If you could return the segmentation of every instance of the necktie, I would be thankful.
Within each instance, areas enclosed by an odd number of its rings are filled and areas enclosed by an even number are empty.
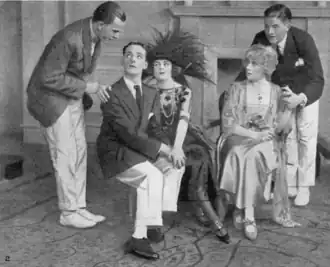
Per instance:
[[[276,45],[276,50],[278,57],[278,62],[281,63],[283,58],[281,51],[278,45]]]
[[[142,106],[142,98],[141,89],[139,85],[134,85],[134,89],[136,90],[136,102],[140,110],[141,110]]]

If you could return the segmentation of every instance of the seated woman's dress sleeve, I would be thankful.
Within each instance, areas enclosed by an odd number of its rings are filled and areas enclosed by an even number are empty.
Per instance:
[[[221,128],[222,126],[222,132],[227,135],[230,135],[237,124],[239,124],[239,116],[238,112],[239,100],[239,83],[235,83],[231,85],[231,87],[225,92],[224,101],[224,105],[222,110],[221,119],[222,123]]]
[[[187,88],[186,88],[185,87],[182,93],[181,100],[182,105],[181,103],[180,115],[180,119],[183,119],[189,122],[191,113],[192,92],[191,89]]]

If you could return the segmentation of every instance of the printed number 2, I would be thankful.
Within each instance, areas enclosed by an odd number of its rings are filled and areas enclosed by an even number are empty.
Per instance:
[[[10,256],[6,256],[5,259],[6,262],[9,262],[10,260]]]

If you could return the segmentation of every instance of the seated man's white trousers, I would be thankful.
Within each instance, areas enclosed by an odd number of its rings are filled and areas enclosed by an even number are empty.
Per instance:
[[[172,164],[167,159],[160,157],[154,164],[148,161],[136,165],[116,176],[118,180],[129,185],[133,185],[129,182],[133,180],[131,179],[143,180],[137,188],[136,212],[135,223],[136,226],[140,225],[147,226],[159,226],[163,225],[162,214],[163,211],[170,211],[177,212],[177,203],[180,190],[181,181],[185,170],[185,168],[178,169],[174,168]]]

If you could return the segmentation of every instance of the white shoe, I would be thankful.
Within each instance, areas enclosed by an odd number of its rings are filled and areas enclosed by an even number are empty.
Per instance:
[[[99,223],[105,221],[106,218],[104,216],[100,215],[96,215],[88,211],[88,210],[84,208],[82,209],[78,209],[77,212],[78,214],[87,219],[96,223]]]
[[[309,203],[310,197],[310,192],[309,187],[305,187],[303,188],[299,188],[298,193],[294,201],[294,204],[297,206],[305,206]]]
[[[288,189],[288,194],[290,198],[292,198],[296,197],[298,192],[297,193],[297,188],[292,186],[289,186]]]
[[[257,238],[258,232],[255,220],[244,219],[244,233],[247,238],[252,241],[256,240]]]
[[[60,216],[60,224],[64,226],[69,226],[77,228],[81,228],[81,229],[94,227],[96,224],[96,222],[89,220],[83,217],[76,212],[73,212],[65,216],[63,213]]]

